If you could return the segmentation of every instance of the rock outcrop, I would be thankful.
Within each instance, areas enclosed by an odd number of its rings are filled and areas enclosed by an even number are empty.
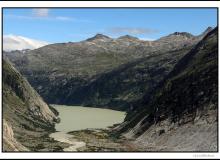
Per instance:
[[[14,137],[14,133],[11,126],[7,124],[9,123],[5,122],[7,121],[3,119],[3,150],[6,151],[30,151],[20,143],[18,142],[17,141]]]
[[[3,151],[25,151],[31,149],[31,150],[36,147],[34,143],[31,143],[31,140],[38,141],[38,138],[50,131],[54,131],[54,126],[58,119],[54,112],[50,108],[42,99],[34,89],[30,85],[25,78],[23,78],[19,72],[11,65],[9,61],[3,59]],[[28,146],[33,147],[29,148]]]

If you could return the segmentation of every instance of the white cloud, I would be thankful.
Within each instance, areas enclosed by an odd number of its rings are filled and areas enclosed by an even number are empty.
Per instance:
[[[49,15],[49,9],[43,8],[39,8],[41,9],[33,9],[32,11],[34,16],[37,17],[48,17]]]
[[[26,37],[14,35],[4,35],[3,38],[3,50],[7,51],[16,50],[31,49],[35,49],[46,45],[50,43],[43,41],[41,41],[37,40],[28,38]]]

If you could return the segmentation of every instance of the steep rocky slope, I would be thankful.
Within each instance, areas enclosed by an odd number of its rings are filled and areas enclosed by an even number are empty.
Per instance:
[[[148,89],[149,86],[155,86],[164,76],[168,74],[179,58],[186,54],[188,50],[198,42],[208,32],[206,31],[199,36],[194,36],[188,33],[182,32],[176,32],[160,39],[155,41],[143,41],[128,35],[113,39],[104,35],[100,34],[81,42],[73,43],[66,43],[54,44],[20,54],[17,52],[12,53],[4,52],[4,56],[8,57],[18,69],[28,80],[31,84],[45,100],[46,102],[59,104],[84,105],[90,106],[94,105],[102,107],[110,107],[115,109],[126,110],[131,106],[133,102],[143,97],[143,91]],[[132,96],[127,94],[131,92],[135,93]],[[114,80],[108,79],[112,74],[113,78]],[[153,89],[150,87],[149,92]],[[153,65],[145,65],[149,63]],[[157,73],[161,73],[159,77]],[[110,83],[113,88],[111,90]],[[162,68],[158,63],[161,63]],[[147,76],[152,76],[152,79]]]
[[[60,120],[57,117],[55,110],[48,106],[37,93],[21,75],[8,61],[3,59],[3,121],[3,151],[18,151],[37,150],[43,148],[42,140],[43,138],[46,143],[47,139],[47,134],[52,131],[54,131],[54,124]],[[51,147],[54,147],[52,143]]]
[[[3,119],[3,128],[2,126],[3,132],[3,151],[30,151],[19,142],[14,138],[14,133],[11,126],[7,123],[7,121]]]
[[[170,52],[160,53],[133,61],[120,66],[107,73],[103,74],[94,81],[88,85],[82,88],[79,92],[74,95],[70,94],[69,97],[75,97],[83,101],[83,105],[92,106],[109,107],[116,110],[133,110],[137,106],[136,102],[143,98],[147,93],[150,95],[154,88],[172,69],[176,63],[183,55],[189,51],[190,47]],[[83,95],[78,93],[84,93]]]
[[[144,150],[165,150],[172,151],[170,150],[181,151],[217,151],[217,123],[218,91],[218,45],[217,40],[218,32],[218,28],[215,28],[188,53],[179,61],[172,71],[157,87],[149,101],[142,101],[145,102],[144,106],[137,108],[131,112],[129,112],[124,123],[115,130],[120,133],[124,133],[125,136],[131,138],[137,138],[136,143],[142,146]]]

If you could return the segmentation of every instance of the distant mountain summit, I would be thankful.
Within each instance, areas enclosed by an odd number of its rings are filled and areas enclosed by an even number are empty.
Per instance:
[[[175,33],[168,35],[171,36],[181,36],[189,38],[195,37],[190,33],[186,32],[173,32]]]
[[[162,37],[163,40],[163,38],[172,37],[187,38],[192,39],[196,37],[203,37],[208,33],[214,29],[211,27],[207,27],[207,29],[199,35],[197,36],[194,35],[190,33],[186,32],[175,32],[165,37]]]
[[[209,32],[213,30],[213,27],[207,27],[207,29],[200,35],[198,36],[203,36],[203,37],[207,35]]]
[[[85,41],[89,41],[102,40],[107,40],[111,39],[111,38],[105,35],[101,34],[96,34],[94,37],[90,38],[89,38]]]
[[[133,36],[127,35],[123,36],[122,36],[117,39],[121,40],[140,40],[138,38]]]
[[[161,38],[157,41],[169,41],[167,40],[172,41],[183,41],[187,40],[194,39],[195,36],[190,33],[186,32],[175,32],[171,34],[170,34],[167,36]]]

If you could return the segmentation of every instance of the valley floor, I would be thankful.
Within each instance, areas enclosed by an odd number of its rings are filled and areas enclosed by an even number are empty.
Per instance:
[[[136,139],[131,139],[120,136],[121,137],[117,137],[111,133],[111,130],[107,129],[89,129],[69,132],[64,135],[58,132],[59,136],[60,135],[64,137],[62,138],[55,139],[62,142],[68,143],[70,146],[63,148],[63,151],[68,151],[72,152],[76,151],[81,152],[148,152],[173,151],[171,152],[179,151],[184,152],[195,151],[199,151],[208,152],[206,151],[217,152],[217,122],[209,124],[201,121],[195,124],[189,123],[177,128],[175,128],[160,135],[155,132],[155,126],[149,129],[150,130]]]
[[[86,145],[85,146],[78,149],[78,151],[95,152],[130,152],[134,151],[133,152],[138,150],[138,148],[136,148],[134,144],[131,144],[131,141],[129,141],[126,139],[122,137],[115,137],[115,136],[111,134],[110,130],[104,129],[90,130],[86,129],[88,130],[85,130],[69,132],[69,134],[74,135],[75,138],[81,141],[84,141]]]
[[[65,148],[63,148],[63,151],[68,152],[73,152],[77,151],[82,152],[130,152],[138,151],[138,148],[134,147],[137,146],[129,140],[129,141],[126,139],[122,137],[118,138],[111,134],[110,130],[106,129],[85,129],[87,130],[82,130],[69,132],[67,133],[61,132],[57,132],[50,134],[50,137],[57,141],[69,144],[69,146]]]

